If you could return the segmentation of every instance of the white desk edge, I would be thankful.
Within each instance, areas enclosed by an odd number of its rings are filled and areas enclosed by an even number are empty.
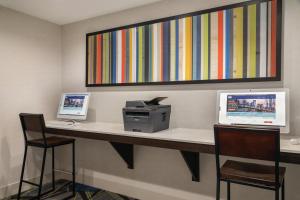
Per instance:
[[[98,133],[128,136],[142,138],[155,139],[171,141],[184,142],[202,144],[214,145],[214,138],[213,129],[201,129],[179,128],[170,128],[170,129],[154,133],[150,133],[132,132],[124,131],[123,124],[114,123],[96,122],[84,122],[73,125],[69,125],[64,122],[52,120],[46,122],[46,127],[49,128],[63,129]],[[289,153],[293,153],[300,154],[300,145],[294,145],[290,143],[290,136],[281,136],[281,152]]]

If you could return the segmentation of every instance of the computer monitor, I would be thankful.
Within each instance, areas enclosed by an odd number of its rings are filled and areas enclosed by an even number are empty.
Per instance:
[[[247,90],[225,91],[219,91],[218,94],[218,121],[220,124],[239,125],[249,125],[274,126],[281,127],[281,133],[289,133],[288,108],[288,93],[286,89],[268,89],[266,90]]]
[[[57,118],[61,119],[78,120],[86,120],[88,108],[89,98],[90,94],[88,93],[64,93],[61,98],[61,99],[57,115]]]

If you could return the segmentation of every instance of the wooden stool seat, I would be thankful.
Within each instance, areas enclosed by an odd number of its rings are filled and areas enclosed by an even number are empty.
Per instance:
[[[275,189],[276,180],[275,182],[275,168],[274,166],[270,166],[250,163],[241,162],[237,161],[227,160],[220,170],[221,179],[225,181],[229,180],[233,182],[239,182],[254,185],[272,187]],[[283,167],[279,167],[279,180],[281,186],[283,182],[286,169]]]
[[[59,137],[52,136],[54,137],[47,137],[46,140],[47,144],[45,146],[44,141],[44,139],[40,139],[30,140],[28,141],[28,145],[32,146],[43,147],[53,147],[63,145],[74,143],[75,139]]]

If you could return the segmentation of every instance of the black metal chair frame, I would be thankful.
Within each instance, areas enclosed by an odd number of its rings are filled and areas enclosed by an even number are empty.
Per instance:
[[[280,186],[281,188],[281,199],[284,200],[285,198],[285,180],[284,178],[282,184],[280,184],[279,177],[279,170],[280,154],[280,130],[278,127],[276,132],[272,131],[265,131],[264,128],[258,128],[242,126],[219,125],[214,125],[215,150],[216,161],[217,175],[216,196],[216,200],[220,200],[220,196],[221,182],[222,181],[227,183],[227,200],[231,200],[231,196],[230,191],[231,191],[230,186],[231,183],[260,188],[268,190],[272,190],[275,191],[275,200],[279,200]],[[218,133],[219,135],[219,129],[220,127],[229,130],[237,130],[246,131],[244,130],[256,131],[260,133],[261,134],[274,134],[275,140],[275,148],[276,150],[274,162],[275,166],[275,188],[273,187],[264,186],[257,184],[250,184],[242,181],[224,180],[221,178],[221,174],[220,159],[220,146],[219,140],[217,136]],[[247,160],[247,157],[243,157],[246,158]]]
[[[21,198],[22,184],[25,183],[38,187],[38,192],[37,197],[29,197],[35,199],[39,199],[43,196],[55,190],[55,171],[61,171],[55,169],[55,147],[62,146],[67,144],[49,146],[47,142],[45,123],[44,119],[43,114],[33,114],[21,113],[19,115],[22,127],[24,137],[25,141],[25,148],[22,167],[21,175],[18,192],[17,197],[18,200]],[[40,179],[38,184],[24,180],[24,174],[26,162],[27,155],[27,151],[29,146],[33,147],[42,148],[43,150],[43,155],[41,172]],[[46,158],[47,150],[52,147],[52,189],[43,193],[42,192],[42,188],[44,173]],[[72,194],[64,199],[68,199],[75,196],[75,139],[73,142],[67,143],[72,145],[72,172],[69,174],[72,174]],[[27,137],[28,131],[38,132],[42,134],[43,144],[39,145],[35,145],[31,144]],[[32,125],[26,123],[26,119],[34,120],[38,124]]]

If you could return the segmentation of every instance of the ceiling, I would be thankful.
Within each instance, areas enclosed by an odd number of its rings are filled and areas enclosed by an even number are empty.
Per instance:
[[[156,2],[161,0],[0,0],[0,5],[4,6],[23,13],[61,25],[62,25],[82,20],[94,17],[111,13],[123,10],[148,4]]]

